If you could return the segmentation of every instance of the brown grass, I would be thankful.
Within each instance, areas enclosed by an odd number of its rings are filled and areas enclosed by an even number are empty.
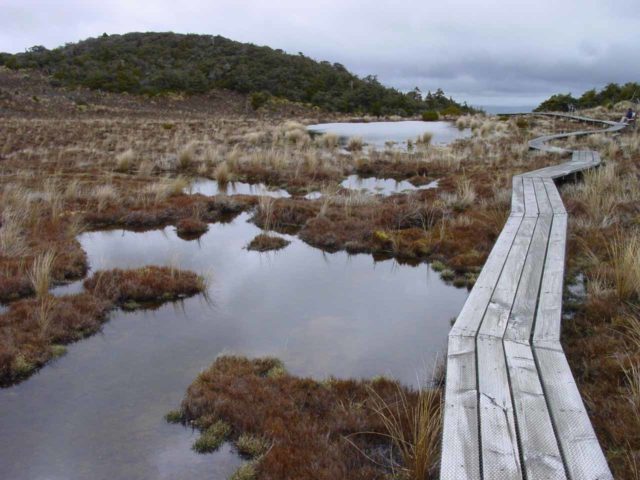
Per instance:
[[[397,398],[394,403],[390,404],[379,396],[376,392],[372,391],[374,409],[384,423],[386,432],[402,459],[402,471],[404,478],[415,480],[422,480],[430,478],[436,478],[436,469],[440,451],[440,440],[442,423],[441,410],[441,396],[439,390],[429,389],[423,389],[418,392],[417,399],[410,402],[403,390],[399,389]]]
[[[186,218],[179,221],[176,226],[177,235],[181,238],[189,240],[198,238],[208,231],[208,224],[196,218]]]
[[[288,375],[278,360],[269,358],[250,360],[240,357],[225,356],[217,359],[210,368],[200,374],[189,388],[181,407],[182,418],[203,432],[221,420],[231,427],[227,438],[237,443],[249,436],[261,439],[261,453],[253,463],[257,478],[278,480],[312,478],[319,479],[386,479],[402,459],[389,439],[387,417],[381,415],[381,405],[389,405],[393,412],[399,401],[404,407],[397,411],[397,420],[402,426],[402,432],[411,432],[414,419],[412,412],[425,412],[429,418],[437,416],[434,407],[439,404],[439,394],[435,392],[428,397],[428,408],[420,410],[420,395],[392,381],[384,379],[364,381],[330,379],[320,382],[307,378],[300,378]],[[438,438],[439,432],[435,429],[425,437]],[[425,418],[419,414],[419,424]]]
[[[155,303],[161,301],[170,301],[175,300],[203,292],[206,288],[205,280],[193,272],[175,269],[170,267],[163,267],[151,266],[132,270],[125,270],[117,269],[97,272],[89,279],[84,282],[84,286],[87,291],[101,298],[107,299],[119,305],[126,305],[130,306],[142,303]]]
[[[263,252],[275,250],[279,250],[285,248],[290,242],[283,238],[278,236],[270,235],[264,233],[258,235],[247,245],[247,249],[255,251]]]
[[[0,316],[0,385],[6,386],[26,378],[52,358],[56,352],[55,346],[72,342],[96,332],[106,319],[106,314],[113,304],[90,294],[80,294],[71,296],[57,297],[50,296],[19,301],[12,304],[7,312]]]
[[[96,332],[107,318],[107,312],[117,306],[125,308],[138,308],[143,305],[160,303],[190,296],[204,291],[206,287],[204,279],[191,272],[164,267],[148,267],[135,270],[114,270],[98,272],[85,282],[86,293],[55,298],[44,290],[34,299],[19,300],[10,304],[8,311],[0,315],[0,385],[5,386],[26,378],[59,353],[58,346],[76,341]]]

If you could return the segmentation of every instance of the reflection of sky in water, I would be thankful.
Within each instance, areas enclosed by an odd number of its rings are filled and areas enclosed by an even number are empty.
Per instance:
[[[188,193],[197,194],[197,193],[209,196],[220,194],[235,195],[239,194],[268,196],[278,198],[289,198],[290,194],[286,190],[280,189],[273,189],[261,183],[253,184],[242,182],[230,182],[222,187],[219,186],[217,181],[205,178],[196,179],[185,191]]]
[[[0,479],[102,479],[227,478],[238,464],[238,458],[227,449],[212,455],[196,455],[189,449],[194,437],[189,430],[163,422],[163,414],[178,406],[189,383],[221,353],[236,353],[251,356],[274,355],[283,359],[292,373],[320,377],[327,375],[365,377],[386,373],[411,384],[432,365],[436,356],[443,353],[450,319],[459,312],[467,292],[447,286],[425,264],[418,267],[399,266],[390,261],[376,264],[368,255],[325,254],[291,237],[292,243],[282,251],[266,255],[242,249],[260,230],[247,222],[247,213],[228,225],[216,224],[198,241],[186,242],[178,239],[172,227],[144,233],[114,231],[84,234],[79,238],[94,269],[177,263],[181,267],[212,276],[209,304],[201,295],[154,311],[114,312],[102,333],[69,346],[69,353],[26,382],[0,392]]]
[[[411,121],[400,121],[398,122],[378,122],[328,123],[312,125],[306,127],[311,131],[319,133],[333,133],[341,137],[344,141],[352,137],[360,137],[368,145],[376,149],[384,149],[386,142],[397,142],[396,148],[406,148],[407,139],[413,141],[426,132],[432,133],[432,143],[443,145],[448,144],[458,139],[471,136],[470,129],[459,130],[452,122],[439,121],[435,122]]]
[[[371,193],[387,195],[409,191],[413,191],[425,189],[437,188],[438,184],[437,180],[421,186],[414,186],[411,182],[404,180],[399,181],[388,178],[377,178],[373,177],[363,178],[357,175],[351,175],[341,183],[341,187],[353,190],[363,190]]]

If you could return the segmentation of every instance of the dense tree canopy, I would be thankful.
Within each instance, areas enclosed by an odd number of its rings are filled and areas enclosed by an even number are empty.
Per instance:
[[[598,106],[610,106],[621,101],[628,100],[640,100],[640,84],[632,81],[621,86],[615,83],[610,83],[599,91],[592,89],[585,92],[578,99],[569,94],[557,94],[552,96],[540,104],[534,111],[568,111],[570,104],[577,108],[592,108]]]
[[[318,62],[302,54],[292,55],[279,50],[237,42],[218,36],[165,33],[131,33],[123,35],[104,35],[50,50],[38,45],[21,54],[0,54],[0,64],[16,69],[28,68],[41,70],[51,75],[56,83],[67,86],[81,86],[115,92],[126,92],[153,95],[170,92],[203,93],[214,88],[228,89],[252,95],[251,104],[257,108],[271,96],[281,97],[292,101],[308,103],[333,111],[357,113],[413,115],[426,110],[442,110],[450,106],[465,111],[472,110],[447,97],[440,89],[423,97],[418,89],[405,93],[383,86],[374,75],[359,79],[339,63]]]

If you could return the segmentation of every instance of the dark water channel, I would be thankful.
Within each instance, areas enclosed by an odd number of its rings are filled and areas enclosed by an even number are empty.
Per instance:
[[[468,292],[445,285],[427,265],[401,266],[391,261],[375,263],[369,255],[324,254],[291,236],[292,244],[276,254],[262,254],[242,249],[259,231],[244,214],[228,225],[216,224],[198,241],[182,241],[171,228],[141,233],[114,231],[83,234],[80,239],[94,269],[174,264],[212,277],[208,301],[199,296],[152,311],[114,312],[101,333],[70,346],[67,354],[18,386],[0,390],[0,480],[151,479],[226,479],[241,462],[228,444],[212,455],[197,455],[189,449],[196,435],[180,426],[166,424],[162,415],[178,406],[190,382],[220,354],[231,353],[252,356],[273,355],[282,359],[291,373],[311,376],[368,377],[384,374],[414,385],[431,371],[437,356],[443,353],[451,318],[458,314]],[[56,289],[56,294],[81,290],[80,283]]]

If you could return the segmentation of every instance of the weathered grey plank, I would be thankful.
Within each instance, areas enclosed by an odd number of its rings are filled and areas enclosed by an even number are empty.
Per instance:
[[[481,464],[484,479],[522,479],[522,472],[513,407],[502,339],[494,336],[478,335],[477,342],[478,382],[479,396]]]
[[[566,210],[554,181],[550,178],[543,179],[545,187],[547,191],[548,197],[550,203],[554,214],[566,214]]]
[[[524,193],[525,203],[525,217],[538,217],[538,208],[535,190],[534,186],[533,179],[529,177],[525,177],[523,180]]]
[[[503,270],[497,283],[479,330],[479,335],[492,336],[502,338],[505,330],[515,295],[532,238],[537,219],[533,217],[525,217],[522,221],[512,247],[508,254]]]
[[[511,215],[520,215],[524,214],[524,193],[523,178],[519,175],[515,175],[512,180],[512,192],[511,211]]]
[[[533,328],[536,307],[538,300],[546,253],[550,235],[552,220],[551,216],[541,216],[537,221],[530,246],[522,272],[521,277],[507,324],[504,338],[511,341],[528,344]]]
[[[506,358],[511,384],[520,447],[526,478],[540,480],[544,479],[553,480],[566,479],[565,469],[551,420],[538,372],[530,346],[525,344],[505,340],[504,345]]]
[[[504,266],[505,262],[523,218],[516,216],[510,216],[496,242],[483,268],[450,333],[454,336],[461,335],[475,336],[478,331],[482,318],[492,295],[496,284]]]
[[[553,218],[545,262],[533,336],[533,343],[545,341],[559,342],[562,310],[562,300],[566,243],[567,219],[566,215],[557,214]]]
[[[476,358],[475,337],[454,337],[450,336],[448,342],[446,385],[445,390],[441,466],[441,480],[457,480],[463,478],[473,480],[481,480],[479,453],[480,449],[479,444],[478,414],[476,376]]]
[[[613,478],[590,421],[563,351],[534,347],[534,353],[538,366],[542,383],[553,423],[565,462],[566,468],[570,478],[584,480],[608,480]]]
[[[486,311],[476,340],[480,418],[480,442],[483,474],[484,478],[520,479],[522,474],[516,430],[514,411],[502,338],[506,327],[538,217],[525,217],[522,221]],[[529,181],[530,191],[534,198],[528,198],[537,206],[533,184]],[[525,205],[527,202],[527,185],[525,181]]]

